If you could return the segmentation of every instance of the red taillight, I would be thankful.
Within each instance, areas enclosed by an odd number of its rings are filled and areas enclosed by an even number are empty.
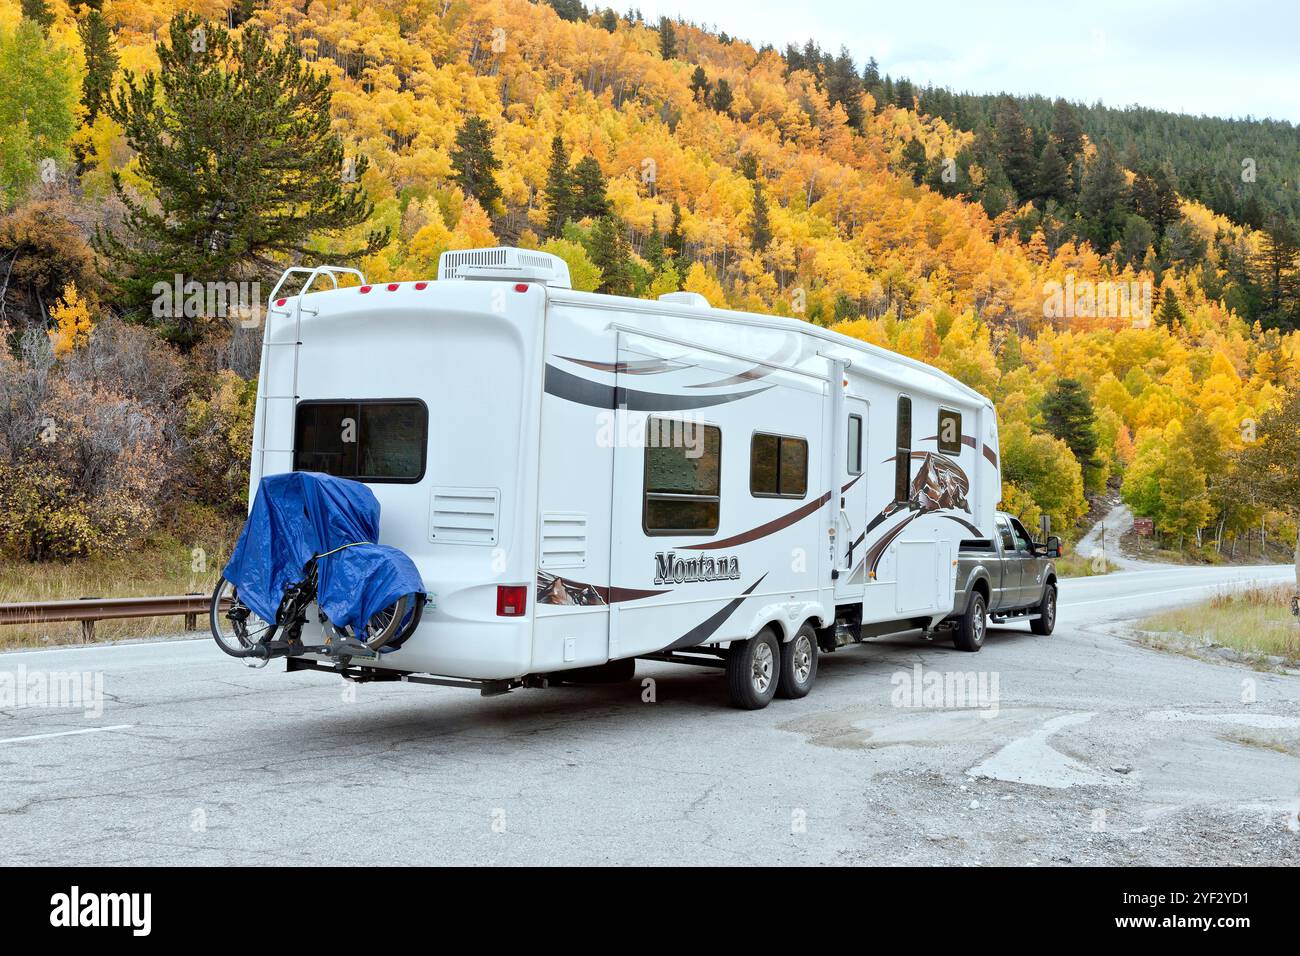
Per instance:
[[[281,298],[276,303],[278,307],[283,307],[286,303],[287,299]]]
[[[391,283],[387,285],[387,291],[397,291],[400,285],[396,283]]]
[[[372,287],[368,285],[364,285],[360,287],[360,293],[365,294],[370,292]]]
[[[529,285],[525,283],[517,283],[514,287],[514,291],[521,293],[529,291]]]
[[[508,617],[515,617],[524,616],[526,609],[527,587],[518,585],[510,586],[500,585],[497,590],[497,605],[496,610],[497,616]]]
[[[417,282],[415,285],[415,289],[421,291],[427,288],[428,284],[427,282]]]

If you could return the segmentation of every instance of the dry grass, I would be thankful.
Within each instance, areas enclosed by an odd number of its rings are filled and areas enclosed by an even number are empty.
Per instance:
[[[1142,630],[1182,635],[1186,637],[1232,648],[1246,655],[1278,656],[1292,665],[1300,664],[1300,627],[1289,609],[1294,590],[1290,584],[1235,592],[1225,592],[1199,604],[1154,615],[1140,624]]]
[[[1064,578],[1096,576],[1119,570],[1119,565],[1106,559],[1103,565],[1093,559],[1072,551],[1055,560],[1055,565],[1059,576]]]
[[[170,535],[144,544],[139,550],[122,556],[56,563],[36,563],[0,558],[0,603],[80,599],[84,597],[133,597],[212,592],[238,530],[238,523],[211,526],[199,533]],[[0,626],[0,649],[78,643],[83,639],[79,622]],[[176,634],[183,631],[185,621],[180,616],[97,622],[95,639],[105,641]],[[195,548],[202,548],[206,570],[195,570]]]

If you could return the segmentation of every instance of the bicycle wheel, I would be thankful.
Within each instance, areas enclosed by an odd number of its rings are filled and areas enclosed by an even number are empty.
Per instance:
[[[362,634],[352,634],[352,628],[334,628],[335,632],[341,635],[359,640],[372,650],[387,648],[396,649],[413,633],[421,618],[424,603],[421,594],[408,594],[398,599],[395,603],[373,615],[366,624]]]
[[[272,638],[277,628],[275,623],[263,620],[239,600],[236,587],[222,576],[214,590],[210,607],[210,626],[214,639],[223,652],[233,657],[244,658],[257,655],[257,646]]]

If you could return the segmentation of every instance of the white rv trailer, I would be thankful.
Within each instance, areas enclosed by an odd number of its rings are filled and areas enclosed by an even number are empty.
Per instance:
[[[758,708],[774,695],[803,696],[815,677],[818,651],[877,634],[936,627],[952,613],[959,542],[991,536],[1000,490],[997,422],[991,401],[931,366],[799,320],[715,309],[695,293],[674,293],[653,301],[572,291],[564,261],[541,252],[503,248],[444,253],[437,281],[356,286],[275,298],[268,313],[255,424],[250,493],[263,475],[296,469],[328,472],[368,483],[382,506],[381,540],[411,555],[431,595],[418,630],[400,647],[354,673],[375,679],[475,682],[487,690],[538,683],[561,672],[631,677],[634,657],[725,666],[733,703]]]

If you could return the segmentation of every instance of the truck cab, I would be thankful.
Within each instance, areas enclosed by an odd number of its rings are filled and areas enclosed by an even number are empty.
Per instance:
[[[993,538],[963,540],[959,549],[954,610],[947,622],[957,649],[974,652],[980,650],[985,638],[988,620],[998,624],[1024,620],[1035,634],[1050,635],[1055,626],[1057,598],[1057,574],[1054,561],[1061,554],[1061,541],[1056,535],[1037,542],[1018,518],[1004,512],[996,512]]]

